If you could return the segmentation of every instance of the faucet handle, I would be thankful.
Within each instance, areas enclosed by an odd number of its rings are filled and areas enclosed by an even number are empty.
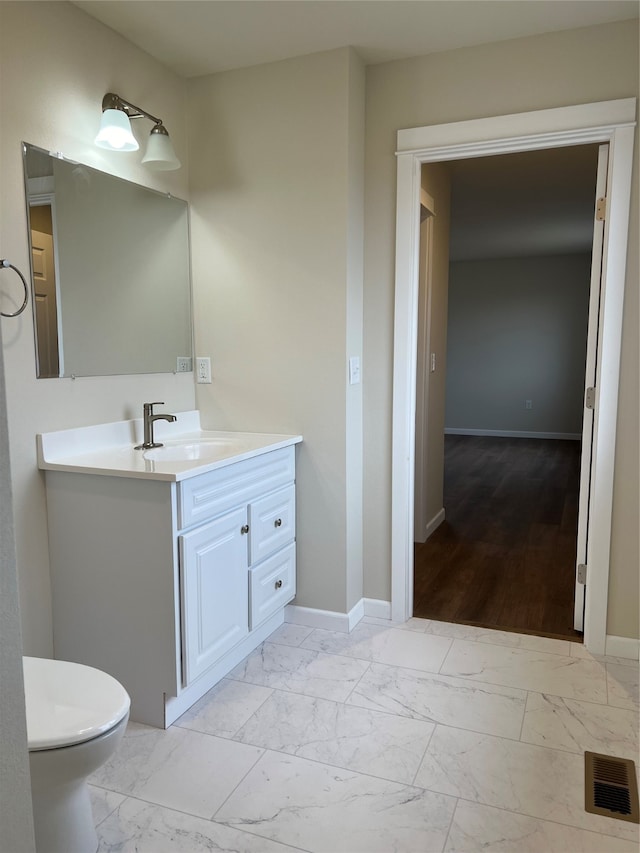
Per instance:
[[[143,403],[143,408],[145,415],[153,414],[153,407],[156,405],[164,405],[164,401],[157,401],[153,402]]]

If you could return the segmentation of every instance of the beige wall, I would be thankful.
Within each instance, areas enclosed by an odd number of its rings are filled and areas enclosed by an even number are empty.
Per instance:
[[[206,427],[302,434],[297,473],[298,605],[343,612],[362,596],[360,514],[361,472],[360,387],[347,385],[347,357],[359,354],[361,314],[362,146],[364,115],[364,72],[354,51],[343,49],[196,79],[189,84],[190,176],[192,208],[195,329],[197,354],[212,356],[213,384],[197,387],[197,401]]]
[[[135,47],[70,4],[53,2],[0,3],[2,46],[0,53],[0,187],[0,242],[2,253],[27,274],[29,270],[27,233],[22,169],[21,140],[55,151],[92,166],[186,198],[187,170],[155,175],[140,165],[141,153],[117,154],[98,149],[92,144],[99,125],[102,96],[114,90],[164,118],[179,157],[186,164],[185,83]],[[2,319],[20,601],[25,653],[46,656],[52,653],[50,594],[44,477],[37,469],[35,435],[40,432],[140,416],[143,401],[165,400],[168,412],[194,408],[192,374],[174,375],[164,374],[76,379],[36,379],[33,321],[30,307],[18,319]],[[142,141],[147,130],[133,126]]]
[[[391,393],[392,389],[396,163],[394,155],[397,129],[499,115],[638,95],[638,27],[635,21],[485,45],[367,68],[367,116],[365,194],[365,248],[364,357],[368,375],[376,379],[366,384],[364,398],[364,487],[365,596],[390,600]],[[623,332],[623,359],[621,369],[621,417],[617,442],[609,620],[607,633],[638,637],[637,467],[629,466],[627,459],[637,459],[637,432],[631,425],[638,412],[631,401],[637,400],[638,373],[636,308],[638,231],[631,230],[627,279],[627,304]],[[632,193],[632,217],[637,225],[638,187],[636,173]],[[635,608],[620,603],[624,595],[635,602]]]

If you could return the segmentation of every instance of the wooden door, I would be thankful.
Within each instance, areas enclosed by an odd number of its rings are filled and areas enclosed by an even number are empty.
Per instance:
[[[31,234],[36,332],[38,376],[42,378],[58,377],[60,373],[59,353],[58,317],[53,237],[49,234],[33,230]]]

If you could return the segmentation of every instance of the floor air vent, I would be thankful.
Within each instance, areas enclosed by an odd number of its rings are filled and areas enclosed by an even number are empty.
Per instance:
[[[638,799],[638,791],[634,761],[627,759],[617,758],[591,752],[585,752],[585,808],[587,812],[636,823],[640,822]]]

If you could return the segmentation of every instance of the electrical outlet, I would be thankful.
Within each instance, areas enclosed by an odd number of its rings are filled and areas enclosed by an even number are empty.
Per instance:
[[[197,383],[202,384],[210,384],[212,380],[211,377],[211,359],[208,357],[198,357],[196,360]]]
[[[192,361],[191,357],[177,357],[176,373],[188,372],[192,372]]]
[[[530,410],[532,409],[532,400],[525,400],[525,409]]]

